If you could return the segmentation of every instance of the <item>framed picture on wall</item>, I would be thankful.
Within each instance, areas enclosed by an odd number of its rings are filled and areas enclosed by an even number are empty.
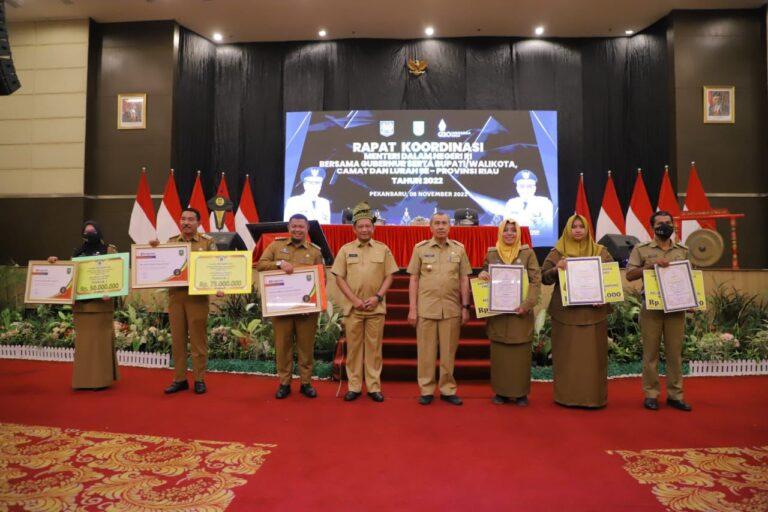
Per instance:
[[[735,86],[703,86],[703,123],[735,123]]]
[[[124,94],[118,94],[117,105],[117,129],[146,129],[146,93],[126,93]]]

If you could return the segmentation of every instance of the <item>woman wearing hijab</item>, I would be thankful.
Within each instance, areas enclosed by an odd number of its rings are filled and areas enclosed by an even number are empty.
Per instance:
[[[607,402],[607,323],[608,305],[563,306],[559,285],[558,269],[567,270],[567,258],[598,256],[605,262],[614,261],[605,247],[594,242],[585,218],[577,213],[567,220],[564,232],[542,265],[542,282],[546,285],[555,285],[549,307],[552,325],[552,353],[555,403],[566,406],[593,408],[603,408]]]
[[[491,382],[494,393],[493,403],[502,404],[512,401],[519,406],[528,406],[528,395],[530,391],[531,369],[531,347],[534,325],[533,307],[537,304],[540,293],[541,277],[539,265],[533,250],[527,245],[521,245],[519,224],[513,219],[507,217],[500,223],[497,242],[495,246],[488,249],[480,279],[490,280],[488,269],[491,264],[520,265],[525,266],[529,283],[527,295],[515,313],[503,314],[487,318],[486,328],[491,344]]]
[[[72,385],[73,389],[90,389],[97,390],[109,387],[118,379],[118,372],[114,338],[114,304],[112,299],[106,296],[101,299],[78,301],[73,305],[73,313],[75,329],[75,349]],[[115,246],[106,244],[103,239],[103,235],[98,224],[93,221],[85,221],[82,232],[83,244],[73,252],[73,257],[102,255],[116,253]],[[49,258],[50,263],[58,259],[54,256]]]

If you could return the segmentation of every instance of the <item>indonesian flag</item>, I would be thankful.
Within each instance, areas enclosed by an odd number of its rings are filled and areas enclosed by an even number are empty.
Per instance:
[[[198,170],[189,204],[189,207],[193,208],[200,212],[200,224],[198,228],[198,232],[206,233],[210,231],[209,220],[209,213],[201,183],[200,175],[200,171]]]
[[[156,238],[155,217],[154,207],[146,177],[146,169],[142,168],[137,192],[130,219],[128,233],[135,244],[146,244]]]
[[[157,238],[162,242],[167,242],[170,238],[180,234],[180,228],[181,206],[175,182],[174,170],[170,169],[169,176],[165,188],[163,198],[157,216]]]
[[[612,177],[611,171],[608,171],[608,177],[605,188],[601,206],[597,221],[596,230],[596,239],[599,240],[604,236],[610,234],[618,234],[623,235],[626,231],[625,221]]]
[[[657,211],[667,211],[674,217],[680,215],[680,209],[674,189],[673,189],[669,175],[669,171],[668,166],[665,165],[663,180],[661,185],[657,207]],[[673,239],[676,237],[673,234]]]
[[[235,217],[235,224],[237,232],[246,245],[249,250],[253,250],[255,246],[255,242],[246,224],[259,223],[259,218],[251,190],[249,176],[246,174],[246,181],[242,193],[238,208]]]
[[[575,205],[575,213],[584,217],[587,221],[589,233],[592,235],[594,234],[589,207],[585,191],[584,185],[583,172],[580,175]]]
[[[707,198],[700,180],[695,166],[695,162],[691,162],[691,166],[684,208],[684,211],[695,211],[710,210],[711,206]],[[682,238],[683,243],[691,233],[699,229],[705,228],[710,229],[716,229],[715,220],[689,220],[682,222]]]
[[[218,232],[218,231],[225,232],[230,232],[235,231],[235,223],[234,214],[230,211],[226,211],[224,218],[224,225],[220,231],[216,226],[215,213],[211,211],[209,221],[211,231]],[[224,172],[222,172],[218,189],[216,195],[220,195],[230,200],[230,198]]]
[[[653,212],[647,192],[642,179],[642,174],[640,169],[638,169],[635,183],[628,211],[626,217],[626,234],[637,238],[642,242],[647,242],[653,240],[653,234],[648,223]]]

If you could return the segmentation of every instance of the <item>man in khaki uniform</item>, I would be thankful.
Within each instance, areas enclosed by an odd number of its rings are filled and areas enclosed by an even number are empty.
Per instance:
[[[455,357],[461,327],[469,318],[469,276],[472,270],[463,245],[456,241],[448,239],[450,224],[448,216],[440,212],[432,215],[430,222],[432,238],[416,244],[407,270],[410,275],[409,292],[410,306],[408,320],[417,329],[418,379],[421,395],[419,401],[423,406],[432,403],[435,386],[435,365],[439,346],[440,357],[439,384],[441,399],[455,405],[461,405],[462,401],[456,394],[456,382],[453,375]]]
[[[640,324],[643,343],[643,362],[642,379],[645,396],[644,407],[651,410],[658,410],[658,398],[660,391],[658,367],[660,344],[663,335],[665,348],[667,395],[667,405],[682,411],[689,411],[693,408],[683,400],[682,353],[685,325],[685,311],[666,313],[662,310],[646,310],[644,303],[640,315]],[[636,245],[630,254],[626,277],[629,282],[642,278],[644,269],[653,269],[655,264],[665,268],[672,261],[688,260],[688,248],[670,239],[674,233],[673,215],[665,211],[658,211],[651,216],[650,222],[655,234],[653,241]]]
[[[272,322],[274,327],[275,337],[276,364],[280,384],[276,394],[276,399],[284,399],[290,394],[293,365],[293,352],[294,336],[297,348],[300,379],[300,392],[311,399],[318,395],[311,384],[311,379],[314,360],[314,343],[319,313],[311,313],[273,317]],[[290,217],[288,226],[290,237],[277,239],[266,248],[257,265],[257,270],[263,271],[280,269],[290,275],[296,267],[319,265],[324,264],[320,247],[307,240],[308,220],[303,214],[295,214]]]
[[[168,310],[172,341],[172,353],[174,361],[175,374],[173,383],[165,389],[166,395],[189,389],[186,377],[188,351],[187,344],[188,339],[191,347],[195,394],[202,394],[206,392],[204,377],[207,361],[207,321],[209,310],[209,297],[205,295],[190,295],[186,287],[177,287],[168,289],[169,301]],[[168,240],[169,243],[190,243],[192,251],[217,251],[213,237],[198,232],[200,212],[193,208],[185,208],[181,215],[181,234]],[[153,240],[150,245],[155,246],[159,245],[159,240]],[[223,296],[222,292],[218,292],[216,296]]]
[[[358,240],[346,244],[340,248],[331,271],[336,277],[337,285],[347,299],[344,308],[347,354],[346,368],[348,379],[348,391],[344,397],[345,402],[355,400],[361,395],[363,371],[368,394],[375,402],[381,402],[385,399],[381,391],[380,376],[382,368],[382,342],[386,309],[384,298],[393,280],[393,274],[399,270],[390,249],[384,244],[372,239],[376,219],[367,203],[361,202],[353,210],[353,228]]]

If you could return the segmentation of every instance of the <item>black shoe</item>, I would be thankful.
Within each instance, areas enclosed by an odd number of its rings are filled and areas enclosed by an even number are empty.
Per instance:
[[[369,392],[368,395],[372,400],[379,403],[384,401],[384,395],[380,392]]]
[[[302,384],[300,387],[300,393],[304,395],[309,398],[315,398],[317,397],[317,393],[315,389],[310,385],[312,384]]]
[[[683,411],[688,412],[692,411],[692,406],[682,400],[676,400],[668,398],[666,402],[670,407]]]
[[[496,394],[492,399],[492,403],[497,405],[501,405],[505,404],[509,402],[509,398],[498,394]]]
[[[655,411],[659,409],[659,407],[657,399],[653,398],[646,398],[643,404],[645,408],[651,410]]]
[[[453,405],[455,405],[459,406],[463,404],[462,400],[456,395],[442,395],[441,394],[440,399],[449,403]]]
[[[175,381],[163,391],[166,394],[172,394],[181,391],[189,389],[189,385],[187,381]]]
[[[207,389],[205,383],[202,381],[195,381],[194,386],[194,393],[197,394],[205,394]]]
[[[526,407],[529,405],[529,401],[526,395],[515,399],[515,405],[521,407]]]
[[[280,384],[275,395],[276,400],[277,399],[284,399],[288,397],[290,395],[291,391],[290,385],[284,385]]]
[[[433,396],[431,395],[421,395],[419,399],[419,404],[424,405],[429,405],[431,404],[433,400]]]
[[[348,391],[345,395],[344,397],[344,401],[352,401],[357,399],[361,394],[361,392]]]

